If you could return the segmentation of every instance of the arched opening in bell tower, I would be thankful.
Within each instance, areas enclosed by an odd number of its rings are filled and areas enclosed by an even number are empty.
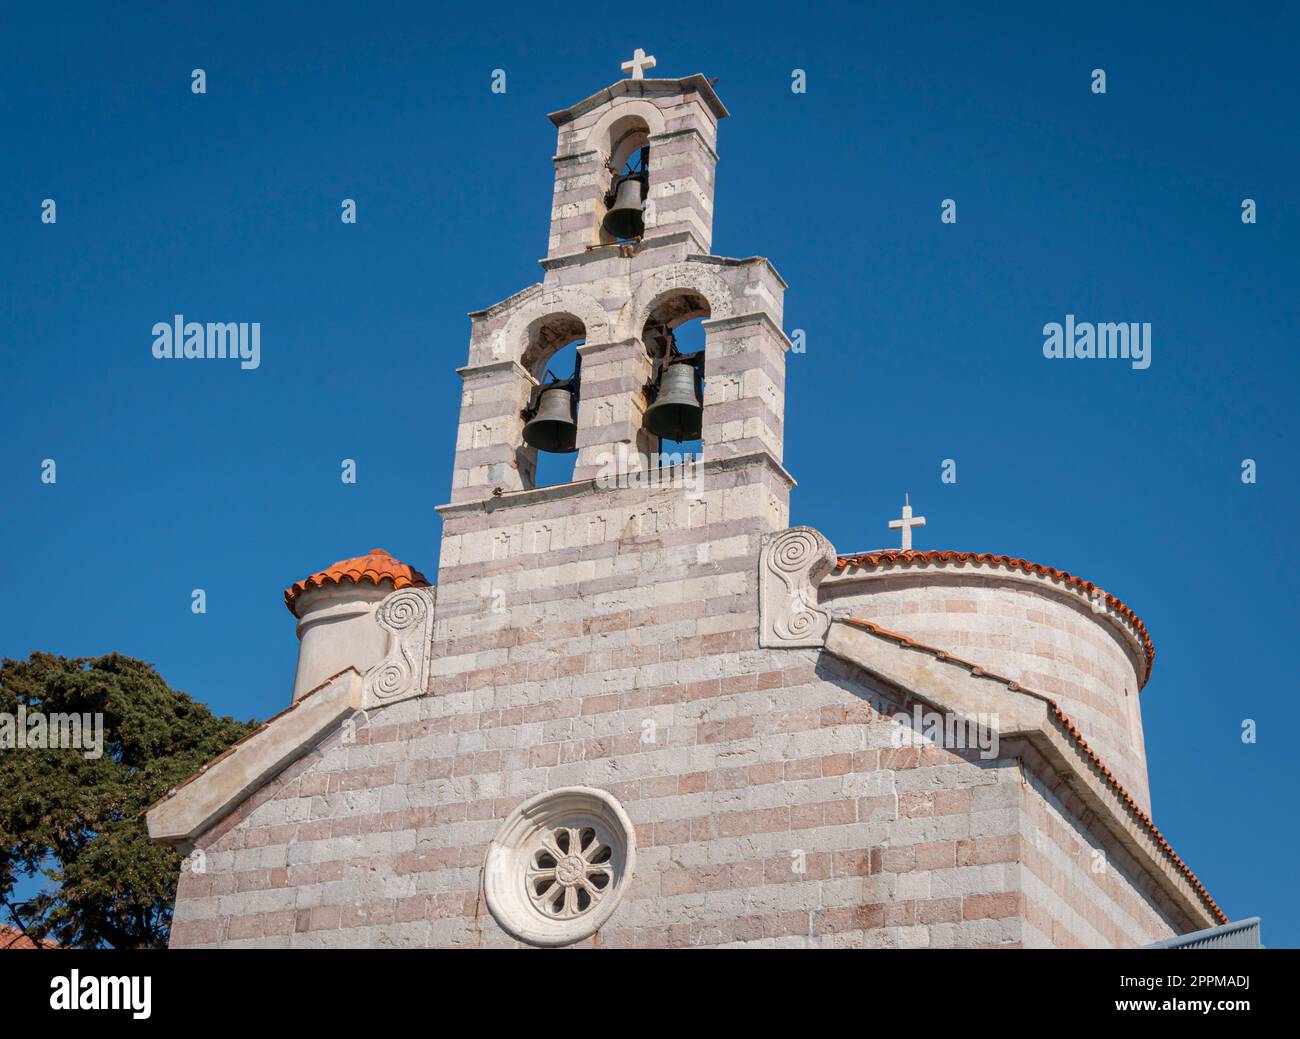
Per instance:
[[[616,120],[610,125],[606,153],[606,172],[609,178],[597,222],[597,240],[601,245],[642,238],[651,215],[649,199],[650,131],[644,119],[634,114]]]
[[[522,486],[528,489],[572,482],[576,458],[577,409],[581,394],[580,360],[577,348],[586,340],[585,324],[573,314],[561,313],[546,316],[530,326],[521,364],[537,383],[523,416],[518,462]]]
[[[642,340],[652,363],[651,383],[647,389],[648,405],[645,416],[645,429],[658,438],[660,455],[700,456],[705,378],[705,337],[703,322],[711,316],[708,301],[696,292],[683,291],[662,297],[651,308],[642,330]]]

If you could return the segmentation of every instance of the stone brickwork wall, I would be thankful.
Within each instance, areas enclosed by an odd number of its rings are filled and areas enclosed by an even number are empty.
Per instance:
[[[1110,836],[1084,824],[1089,812],[1030,747],[1017,746],[1016,752],[1024,762],[1025,785],[1020,820],[1023,889],[1025,897],[1023,943],[1028,947],[1084,948],[1126,948],[1151,944],[1192,928],[1132,859]]]
[[[500,682],[501,671],[466,672],[454,683],[464,688],[387,707],[356,727],[354,742],[336,735],[203,842],[206,873],[182,875],[172,946],[211,944],[281,946],[485,946],[513,944],[486,912],[478,892],[486,847],[509,810],[532,793],[572,784],[597,785],[620,799],[637,828],[638,864],[629,895],[590,946],[676,946],[736,943],[897,946],[1014,944],[1019,941],[1018,772],[1006,762],[971,764],[939,748],[892,748],[894,724],[882,720],[869,695],[842,676],[819,672],[815,651],[757,650],[752,631],[727,630],[710,611],[685,622],[674,607],[668,624],[713,632],[661,642],[629,619],[542,625],[532,646],[564,645],[543,667],[522,663],[519,681]],[[646,743],[646,720],[655,722],[654,740]]]
[[[840,576],[827,582],[826,598],[837,614],[864,617],[925,644],[940,648],[1052,698],[1081,728],[1090,743],[1142,807],[1150,813],[1150,798],[1141,715],[1138,704],[1140,659],[1108,622],[1101,621],[1078,593],[987,574],[958,575],[939,573],[864,577]]]
[[[205,873],[182,875],[172,945],[363,946],[487,946],[515,944],[489,916],[479,894],[487,846],[510,810],[534,793],[571,785],[599,786],[621,800],[636,828],[639,860],[628,896],[601,932],[580,944],[612,947],[747,944],[896,947],[1141,944],[1173,933],[1121,853],[1111,848],[1105,875],[1090,871],[1098,838],[1080,825],[1068,795],[1036,774],[1032,749],[1013,747],[991,762],[932,746],[898,746],[894,699],[861,674],[816,650],[759,649],[756,643],[754,538],[737,533],[735,556],[718,555],[707,578],[688,577],[695,565],[667,566],[652,540],[625,549],[655,574],[618,588],[592,573],[571,587],[529,580],[510,610],[523,622],[474,637],[468,627],[495,623],[490,593],[443,650],[464,665],[435,679],[435,693],[359,717],[203,839]],[[480,570],[448,584],[475,584]],[[690,595],[682,582],[708,582]]]

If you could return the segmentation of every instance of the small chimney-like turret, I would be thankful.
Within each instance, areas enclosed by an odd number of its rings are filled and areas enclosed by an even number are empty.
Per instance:
[[[374,549],[365,556],[339,562],[289,587],[284,594],[285,604],[298,619],[299,657],[292,697],[294,703],[329,678],[351,666],[363,674],[381,660],[387,651],[389,636],[373,617],[377,606],[390,592],[407,587],[426,587],[430,584],[420,572],[394,558],[382,549]]]

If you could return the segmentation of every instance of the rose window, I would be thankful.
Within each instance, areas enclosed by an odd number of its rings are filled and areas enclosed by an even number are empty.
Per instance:
[[[544,832],[539,838],[541,846],[533,853],[526,880],[531,900],[542,912],[558,918],[569,919],[587,911],[607,893],[613,880],[612,851],[607,841],[601,840],[593,827],[563,827]]]
[[[524,803],[506,820],[488,850],[484,874],[484,891],[489,911],[500,926],[514,938],[536,945],[564,945],[594,935],[611,916],[627,889],[635,861],[634,828],[620,805],[607,793],[598,789],[575,787],[542,794]]]

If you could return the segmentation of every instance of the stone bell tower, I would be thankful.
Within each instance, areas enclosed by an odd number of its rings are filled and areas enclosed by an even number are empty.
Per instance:
[[[781,327],[784,283],[766,258],[730,259],[710,254],[719,121],[728,114],[708,78],[698,74],[678,79],[626,78],[549,117],[558,129],[550,231],[542,281],[473,314],[468,365],[458,370],[464,382],[450,503],[439,510],[445,520],[439,586],[439,617],[446,620],[454,596],[467,616],[496,609],[525,610],[524,584],[548,590],[584,571],[603,581],[635,570],[628,553],[670,553],[682,563],[681,578],[703,577],[725,564],[717,554],[740,550],[753,562],[761,535],[786,526],[792,480],[781,465],[786,339]],[[654,437],[644,422],[653,389],[655,332],[703,318],[703,407],[699,450],[687,465],[661,469],[656,455],[681,450]],[[537,454],[523,439],[523,415],[551,355],[576,340],[581,372],[573,483],[536,488]],[[603,226],[620,170],[634,157],[644,168],[643,233],[632,240],[616,240]],[[609,479],[611,463],[628,457],[641,471],[645,479]]]

